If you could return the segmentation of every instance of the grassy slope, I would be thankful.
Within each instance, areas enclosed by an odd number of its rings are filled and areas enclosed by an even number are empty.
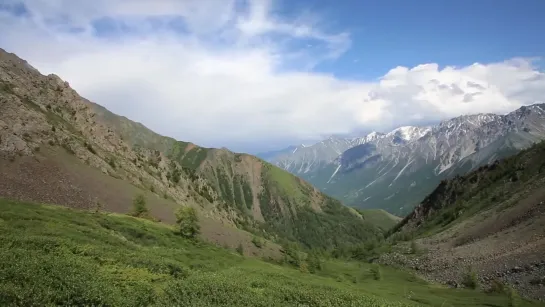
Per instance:
[[[384,210],[380,209],[356,209],[362,216],[365,220],[370,222],[374,225],[386,231],[390,229],[396,225],[396,224],[402,220],[402,218],[395,216]]]
[[[115,214],[92,213],[58,207],[15,202],[0,199],[0,305],[35,306],[64,304],[79,305],[139,306],[146,305],[170,306],[174,305],[187,306],[402,306],[410,305],[447,306],[504,306],[507,298],[466,290],[452,290],[428,284],[407,273],[382,267],[382,280],[378,281],[371,278],[368,265],[351,262],[328,261],[317,275],[303,273],[292,268],[241,257],[229,251],[202,243],[195,243],[180,238],[166,225]]]

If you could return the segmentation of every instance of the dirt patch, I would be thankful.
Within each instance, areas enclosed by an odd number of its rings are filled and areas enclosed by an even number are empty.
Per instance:
[[[196,148],[196,145],[192,143],[187,143],[189,144],[185,147],[184,152],[185,153],[187,153],[193,149]]]

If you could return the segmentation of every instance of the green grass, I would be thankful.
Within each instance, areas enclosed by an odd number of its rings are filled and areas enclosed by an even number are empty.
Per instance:
[[[255,259],[241,257],[233,252],[204,243],[186,240],[176,235],[170,226],[122,215],[85,212],[59,207],[16,202],[0,199],[0,306],[51,306],[55,305],[134,306],[417,306],[507,306],[507,297],[499,295],[488,295],[477,291],[448,289],[428,284],[405,272],[383,267],[381,281],[374,280],[369,273],[370,265],[353,262],[326,261],[317,275],[303,273],[293,268],[268,263]],[[522,306],[532,306],[529,302]]]
[[[186,148],[190,145],[190,143],[181,141],[175,141],[170,148],[167,153],[168,157],[175,160],[183,166],[195,170],[199,168],[199,167],[207,157],[210,149],[197,146],[193,147],[193,148],[186,152]]]
[[[362,216],[365,220],[380,228],[385,231],[389,230],[393,227],[399,222],[401,221],[401,218],[395,216],[384,210],[380,209],[359,209],[355,208]]]
[[[301,183],[299,183],[297,177],[296,177],[290,173],[279,168],[264,162],[264,166],[266,170],[266,175],[269,178],[270,182],[274,182],[288,196],[294,199],[298,200],[309,199],[301,190]]]

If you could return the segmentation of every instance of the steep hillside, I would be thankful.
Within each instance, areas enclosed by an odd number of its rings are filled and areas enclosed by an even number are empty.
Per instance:
[[[470,265],[476,273],[481,284],[489,286],[496,280],[512,285],[525,295],[531,297],[545,299],[545,261],[543,257],[545,253],[545,141],[508,158],[479,168],[465,175],[442,181],[434,191],[429,195],[400,223],[392,231],[392,237],[418,237],[417,244],[428,253],[415,258],[398,255],[383,256],[384,263],[395,263],[414,268],[436,280],[454,285],[461,284]]]
[[[0,118],[0,151],[4,163],[26,166],[27,172],[21,172],[19,167],[6,168],[12,171],[0,178],[0,196],[39,201],[55,201],[64,205],[90,208],[99,203],[110,210],[126,212],[128,205],[122,199],[130,199],[127,192],[112,193],[111,189],[127,191],[134,188],[118,188],[128,185],[162,200],[153,206],[169,203],[170,209],[153,209],[162,212],[161,218],[172,220],[166,213],[180,204],[196,207],[203,216],[223,225],[237,227],[279,242],[283,240],[297,241],[308,247],[330,247],[335,244],[364,241],[379,234],[379,230],[363,221],[358,214],[323,194],[304,181],[253,156],[233,153],[224,149],[209,149],[158,135],[142,125],[116,115],[82,98],[56,75],[44,76],[18,57],[0,50],[0,104],[2,111]],[[58,182],[71,182],[70,186],[48,183],[53,190],[46,191],[38,184],[31,185],[27,182],[47,181],[50,174],[58,174]],[[103,186],[104,175],[116,179],[111,186]],[[71,158],[65,159],[67,153]]]
[[[436,126],[419,128],[415,127],[402,127],[383,135],[374,133],[367,137],[350,141],[359,144],[346,150],[333,161],[303,173],[295,172],[329,195],[336,197],[351,205],[362,208],[381,208],[398,215],[405,215],[421,200],[434,189],[441,180],[458,174],[462,174],[498,159],[509,156],[545,138],[545,104],[538,104],[524,107],[506,115],[482,114],[460,117],[445,121]],[[284,162],[280,162],[273,159],[273,163],[291,171]]]

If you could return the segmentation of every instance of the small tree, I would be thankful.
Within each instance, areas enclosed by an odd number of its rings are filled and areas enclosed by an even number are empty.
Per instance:
[[[149,215],[149,211],[146,204],[146,200],[144,196],[145,195],[139,194],[133,200],[133,210],[132,215],[138,217],[146,217]]]
[[[310,252],[307,258],[309,272],[314,274],[315,273],[318,271],[321,271],[323,267],[322,261],[319,256],[314,252]]]
[[[463,277],[462,284],[466,287],[472,289],[476,289],[478,286],[478,278],[476,272],[470,267]]]
[[[194,239],[200,232],[200,227],[196,210],[192,207],[186,206],[188,207],[182,207],[176,212],[176,216],[179,234],[184,237]]]

